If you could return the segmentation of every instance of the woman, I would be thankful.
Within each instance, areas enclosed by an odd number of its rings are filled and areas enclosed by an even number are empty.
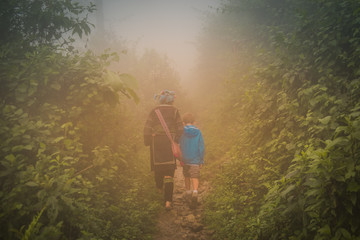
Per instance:
[[[176,160],[173,155],[171,147],[171,143],[165,132],[155,111],[155,110],[159,109],[160,112],[164,119],[175,142],[178,143],[183,131],[183,124],[178,109],[172,105],[175,98],[175,94],[173,91],[165,90],[160,93],[161,94],[154,97],[159,100],[159,105],[152,109],[146,122],[144,130],[144,142],[146,146],[150,146],[151,164],[151,170],[154,171],[156,187],[161,191],[164,189],[164,194],[165,208],[170,210],[172,201],[174,183],[173,182],[174,173],[176,166]]]

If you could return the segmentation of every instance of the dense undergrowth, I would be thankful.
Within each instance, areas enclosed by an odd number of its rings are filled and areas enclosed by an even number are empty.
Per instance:
[[[238,61],[232,64],[225,78],[227,82],[219,94],[222,98],[213,109],[212,119],[217,119],[219,125],[207,127],[208,136],[216,143],[216,133],[220,125],[227,134],[227,143],[221,136],[217,148],[228,148],[227,154],[212,165],[221,164],[213,184],[214,189],[207,200],[206,222],[214,229],[215,239],[360,239],[359,203],[360,191],[360,91],[359,64],[360,34],[359,30],[360,10],[359,1],[305,1],[258,1],[254,3],[247,1],[225,1],[221,18],[231,18],[230,31],[222,34],[223,42],[230,41],[241,50],[228,54],[224,49],[223,56],[238,56]],[[248,19],[253,25],[249,28],[243,29],[242,12],[252,15]],[[238,16],[238,22],[233,20]]]
[[[71,44],[74,40],[72,34],[82,35],[89,33],[91,24],[87,22],[86,13],[95,9],[92,5],[85,7],[70,1],[2,1],[1,6],[0,87],[0,180],[1,190],[0,239],[149,239],[155,223],[152,220],[159,206],[150,178],[147,157],[145,157],[141,139],[142,125],[131,110],[138,97],[132,88],[134,79],[129,75],[116,73],[108,70],[108,66],[118,56],[106,53],[97,56],[90,52],[82,53],[75,51]]]
[[[206,201],[206,223],[215,230],[215,239],[359,239],[360,231],[359,210],[360,186],[360,88],[360,3],[354,0],[300,0],[242,1],[224,1],[220,11],[212,17],[201,38],[199,79],[203,81],[197,94],[206,107],[200,115],[207,149],[207,179],[214,177],[212,190]],[[143,122],[150,107],[152,95],[162,89],[170,88],[180,93],[176,75],[162,57],[151,51],[146,52],[142,59],[132,61],[132,73],[140,80],[144,91],[133,92],[134,78],[127,74],[119,74],[109,70],[109,65],[118,56],[106,52],[99,56],[90,52],[82,53],[73,50],[74,35],[89,34],[91,25],[87,20],[87,13],[94,11],[94,6],[85,7],[70,1],[32,1],[19,0],[0,2],[0,97],[0,182],[1,188],[0,239],[149,239],[154,226],[153,218],[159,206],[148,167],[148,158],[141,137]],[[133,108],[139,98],[146,100],[142,108]]]

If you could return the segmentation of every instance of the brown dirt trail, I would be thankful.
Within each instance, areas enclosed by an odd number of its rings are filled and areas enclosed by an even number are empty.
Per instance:
[[[184,183],[184,178],[182,172],[182,167],[178,166],[175,172],[174,181],[173,209],[169,210],[163,209],[159,216],[157,225],[158,233],[154,237],[155,240],[211,240],[211,231],[206,229],[202,222],[203,206],[202,201],[208,189],[208,183],[200,180],[198,204],[196,208],[190,208],[189,204],[183,198],[183,194],[185,190]]]

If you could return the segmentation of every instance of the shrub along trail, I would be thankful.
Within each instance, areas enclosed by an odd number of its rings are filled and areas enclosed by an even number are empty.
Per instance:
[[[155,240],[184,239],[210,240],[212,231],[208,230],[202,223],[203,207],[203,200],[209,188],[208,182],[200,179],[199,193],[198,204],[196,208],[192,209],[189,205],[183,198],[183,194],[185,190],[184,183],[184,178],[182,172],[182,168],[179,164],[175,172],[174,181],[173,209],[169,211],[163,209],[159,216],[157,227],[159,232],[154,237]]]

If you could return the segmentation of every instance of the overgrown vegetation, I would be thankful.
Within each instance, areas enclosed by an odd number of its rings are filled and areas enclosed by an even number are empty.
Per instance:
[[[138,96],[130,86],[134,86],[134,78],[126,74],[119,74],[108,70],[109,64],[118,58],[116,54],[107,53],[97,56],[90,52],[82,53],[75,51],[71,44],[74,40],[74,33],[80,36],[89,34],[91,25],[87,20],[87,14],[95,10],[93,5],[86,6],[70,1],[2,1],[0,9],[1,36],[0,57],[0,136],[1,142],[0,149],[1,221],[0,239],[148,239],[154,225],[152,219],[159,206],[148,172],[148,159],[143,156],[140,139],[141,126],[129,107],[138,101]]]
[[[218,41],[228,43],[220,56],[235,59],[222,70],[223,79],[226,83],[219,94],[222,98],[214,115],[221,116],[220,124],[226,127],[227,138],[236,143],[221,162],[222,167],[213,185],[214,189],[207,201],[207,223],[215,230],[217,239],[359,239],[360,233],[359,209],[360,185],[360,104],[359,54],[360,44],[359,26],[360,14],[360,2],[351,0],[339,1],[310,1],[226,1],[223,6],[224,11],[215,17],[223,19],[221,24],[228,26],[226,34],[211,36]],[[217,144],[218,149],[230,143],[222,141]],[[207,128],[208,136],[214,127]]]
[[[206,202],[206,223],[215,230],[214,239],[360,239],[359,201],[360,195],[360,30],[360,2],[355,0],[267,0],[253,1],[225,0],[217,13],[210,16],[199,43],[200,56],[198,70],[199,88],[193,101],[204,105],[201,116],[207,150],[208,179],[214,174],[213,189]],[[73,44],[77,38],[90,33],[92,26],[87,17],[95,8],[92,4],[84,6],[74,1],[35,1],[18,0],[0,2],[0,182],[1,188],[0,239],[149,239],[155,223],[153,218],[159,206],[148,170],[148,158],[141,137],[143,121],[153,104],[149,101],[154,93],[169,87],[181,95],[177,74],[169,65],[167,58],[149,50],[140,58],[115,41],[113,45],[121,46],[119,53],[129,52],[117,66],[118,55],[106,50],[102,55],[76,51]],[[133,74],[139,81],[139,90],[135,92],[135,80]],[[134,108],[137,101],[145,102],[140,107]],[[188,103],[186,109],[195,108]],[[117,73],[125,71],[133,75]]]

